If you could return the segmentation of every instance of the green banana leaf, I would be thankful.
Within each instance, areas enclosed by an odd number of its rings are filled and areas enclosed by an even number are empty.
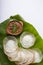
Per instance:
[[[43,41],[41,37],[37,31],[34,27],[34,26],[29,23],[28,23],[19,15],[14,15],[16,16],[11,16],[10,18],[6,20],[1,23],[0,24],[0,65],[17,65],[13,62],[10,62],[7,57],[4,53],[3,48],[3,40],[6,36],[10,36],[7,34],[6,33],[6,28],[9,21],[9,20],[14,19],[22,21],[24,25],[23,27],[23,31],[27,31],[35,35],[36,39],[35,45],[32,47],[30,48],[39,48],[43,54]],[[33,64],[29,64],[32,65],[43,65],[43,59],[42,62]],[[21,34],[17,36],[16,36],[18,40],[19,43],[18,44],[19,47],[23,47],[20,45],[19,39]]]

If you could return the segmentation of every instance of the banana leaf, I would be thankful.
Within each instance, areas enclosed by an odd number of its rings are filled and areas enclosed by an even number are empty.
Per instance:
[[[36,39],[35,45],[31,47],[31,49],[34,48],[39,48],[43,54],[43,41],[41,37],[37,31],[32,24],[31,24],[26,21],[19,15],[14,15],[16,16],[11,16],[6,20],[1,23],[0,24],[0,65],[17,65],[13,62],[9,61],[7,56],[4,54],[3,45],[3,40],[6,36],[10,36],[7,34],[6,33],[6,29],[7,25],[9,22],[9,20],[14,19],[18,20],[23,22],[24,26],[23,24],[23,32],[26,31],[27,31],[35,35]],[[22,47],[19,41],[20,35],[22,34],[19,35],[15,37],[17,38],[19,43],[18,44],[19,47]],[[31,65],[43,65],[43,59],[42,62],[38,63],[30,64]]]

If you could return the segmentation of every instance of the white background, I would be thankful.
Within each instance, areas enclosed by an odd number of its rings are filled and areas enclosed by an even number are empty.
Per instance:
[[[0,22],[1,22],[8,18],[12,15],[19,14],[28,22],[34,25],[34,26],[37,30],[42,38],[43,38],[43,0],[0,0]]]

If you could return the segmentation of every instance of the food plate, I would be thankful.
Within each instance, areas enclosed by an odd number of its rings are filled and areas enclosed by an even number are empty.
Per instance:
[[[43,41],[41,37],[37,31],[34,27],[34,26],[29,23],[28,23],[19,15],[14,15],[16,16],[11,16],[10,18],[6,20],[1,23],[0,24],[0,64],[3,65],[17,65],[13,62],[9,61],[7,56],[4,54],[3,45],[3,39],[8,36],[11,36],[7,34],[6,35],[6,30],[7,24],[10,22],[8,21],[14,19],[15,21],[15,19],[19,21],[22,21],[23,23],[23,31],[22,32],[26,31],[31,33],[34,34],[35,38],[36,36],[36,40],[34,46],[30,47],[32,50],[32,48],[36,48],[40,49],[43,54]],[[22,47],[19,41],[20,36],[21,34],[15,37],[17,38],[19,43],[18,44],[19,47]],[[43,65],[43,59],[40,63],[35,63],[30,65]]]

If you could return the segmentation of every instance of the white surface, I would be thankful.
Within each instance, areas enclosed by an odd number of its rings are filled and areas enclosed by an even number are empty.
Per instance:
[[[8,18],[9,18],[9,16],[17,14],[20,14],[25,20],[34,25],[34,26],[37,30],[42,38],[43,38],[43,0],[0,0],[0,20],[1,22]]]

